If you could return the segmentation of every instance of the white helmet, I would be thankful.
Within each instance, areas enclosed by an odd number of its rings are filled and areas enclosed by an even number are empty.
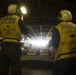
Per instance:
[[[70,11],[66,10],[61,10],[60,13],[60,20],[65,21],[71,21],[72,19],[72,15]]]
[[[8,14],[16,14],[17,12],[17,5],[15,4],[10,4],[8,7]]]

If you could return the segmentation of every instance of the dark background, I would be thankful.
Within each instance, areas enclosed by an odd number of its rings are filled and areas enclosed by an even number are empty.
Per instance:
[[[7,8],[9,4],[14,3],[20,5],[22,4],[26,6],[27,10],[27,13],[24,17],[24,21],[25,19],[26,24],[33,25],[38,25],[36,24],[41,25],[53,25],[57,23],[57,19],[56,18],[59,11],[63,9],[67,9],[72,12],[73,18],[72,22],[73,21],[75,24],[76,22],[76,0],[0,0],[0,17],[5,16],[3,15],[7,15]]]

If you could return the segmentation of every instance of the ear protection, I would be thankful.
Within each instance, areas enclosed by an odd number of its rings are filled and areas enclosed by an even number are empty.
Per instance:
[[[62,20],[62,16],[60,12],[57,16],[58,21],[59,20]]]
[[[17,7],[16,12],[16,16],[17,14],[20,18],[22,14],[20,8],[20,7]]]

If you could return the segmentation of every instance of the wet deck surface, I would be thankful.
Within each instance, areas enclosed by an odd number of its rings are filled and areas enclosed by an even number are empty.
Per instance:
[[[41,61],[22,61],[22,65],[21,72],[22,70],[22,75],[52,75],[52,67],[53,63],[49,62],[51,63],[47,62]]]
[[[30,61],[24,62],[26,61],[22,62],[22,75],[52,75],[52,63],[39,61],[32,61],[28,62]]]
[[[31,68],[22,68],[22,75],[52,75],[52,70],[50,69],[43,69]]]

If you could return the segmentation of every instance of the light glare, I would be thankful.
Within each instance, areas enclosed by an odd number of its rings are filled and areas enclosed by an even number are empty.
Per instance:
[[[23,14],[26,14],[26,10],[25,7],[22,7],[20,8]]]
[[[46,40],[31,40],[31,44],[37,46],[46,46],[48,43],[48,41]]]

